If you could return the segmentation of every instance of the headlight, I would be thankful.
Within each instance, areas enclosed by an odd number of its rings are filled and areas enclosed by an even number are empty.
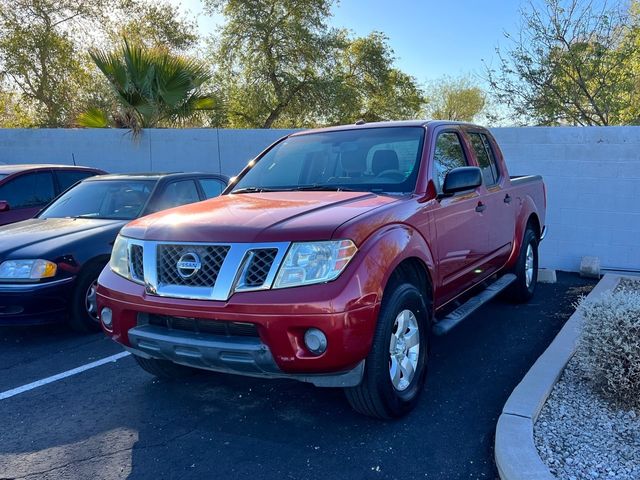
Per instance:
[[[127,238],[120,235],[118,235],[114,243],[110,260],[110,267],[113,272],[125,278],[130,279],[128,255],[128,247],[129,243]]]
[[[57,265],[51,261],[40,259],[28,259],[24,260],[8,260],[0,264],[0,279],[4,280],[17,279],[40,279],[54,277],[57,270]]]
[[[327,282],[337,278],[357,252],[357,248],[351,240],[340,240],[336,241],[308,242],[295,243],[291,246],[276,278],[273,288],[282,288]]]

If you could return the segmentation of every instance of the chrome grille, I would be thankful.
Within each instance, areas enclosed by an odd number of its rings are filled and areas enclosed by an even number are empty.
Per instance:
[[[278,252],[278,249],[263,249],[252,251],[248,266],[244,278],[243,287],[259,287],[264,284]]]
[[[174,285],[198,287],[213,287],[215,283],[225,258],[230,248],[228,245],[201,245],[179,244],[159,244],[157,247],[157,269],[158,283],[161,285]],[[201,262],[201,266],[198,271],[191,276],[186,278],[180,274],[177,265],[182,256],[189,253],[197,255]]]
[[[144,279],[143,254],[143,247],[140,245],[132,244],[130,248],[130,269],[132,277],[136,280],[143,281]]]

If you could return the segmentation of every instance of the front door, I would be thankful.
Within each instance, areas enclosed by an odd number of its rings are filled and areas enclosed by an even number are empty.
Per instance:
[[[488,252],[488,224],[484,216],[484,204],[478,189],[442,198],[433,210],[435,228],[439,283],[438,307],[475,283],[483,271],[482,267]],[[470,165],[459,131],[455,130],[445,130],[437,133],[432,158],[432,176],[437,190],[441,192],[445,176],[451,169]]]

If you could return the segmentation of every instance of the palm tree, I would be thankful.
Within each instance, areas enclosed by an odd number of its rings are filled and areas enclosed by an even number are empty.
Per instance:
[[[112,52],[95,50],[90,52],[90,56],[100,71],[104,74],[116,96],[117,106],[110,119],[106,112],[98,108],[92,108],[79,116],[77,121],[80,126],[91,127],[106,127],[110,125],[130,129],[136,134],[144,128],[181,125],[200,111],[213,109],[215,103],[214,98],[203,92],[203,85],[212,77],[206,66],[195,60],[173,54],[167,50],[159,48],[148,48],[138,45],[132,45],[124,38],[122,47]]]

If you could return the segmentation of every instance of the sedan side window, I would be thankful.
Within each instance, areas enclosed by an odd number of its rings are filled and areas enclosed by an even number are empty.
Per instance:
[[[200,201],[199,195],[194,180],[185,180],[183,181],[178,181],[168,184],[165,189],[156,205],[155,211],[163,210],[183,205]]]
[[[54,193],[53,178],[51,172],[39,172],[35,173],[23,174],[0,187],[0,200],[6,200],[12,209],[27,208],[32,208],[45,205],[51,201],[55,195]]]
[[[458,134],[454,132],[445,132],[438,135],[435,146],[433,162],[433,179],[436,185],[437,190],[441,192],[445,177],[448,172],[459,167],[463,167],[468,165],[464,151]]]
[[[213,198],[219,196],[226,187],[226,184],[216,179],[200,179],[199,181],[206,198],[207,199]]]

